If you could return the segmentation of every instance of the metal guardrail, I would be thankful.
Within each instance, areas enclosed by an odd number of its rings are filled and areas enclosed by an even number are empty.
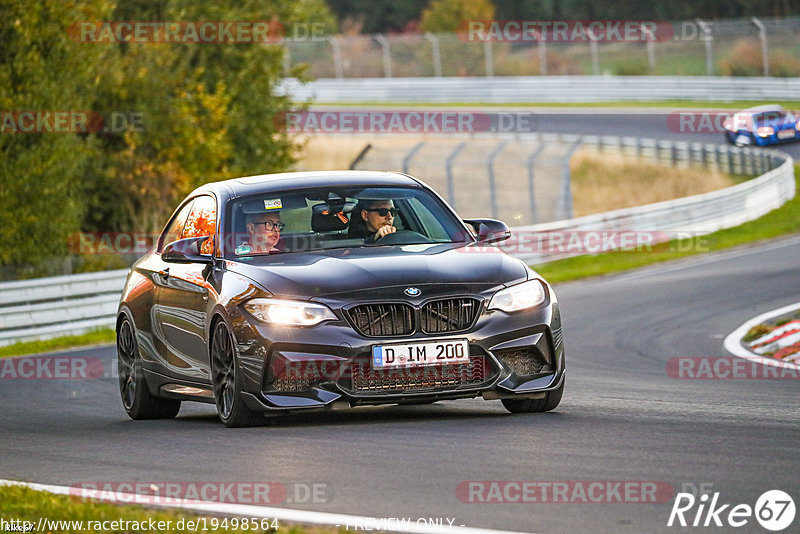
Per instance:
[[[623,101],[646,102],[665,100],[728,101],[800,101],[800,78],[677,76],[516,76],[512,77],[390,78],[364,78],[346,79],[324,78],[304,84],[295,79],[284,79],[278,91],[289,95],[295,101],[310,101],[329,103],[476,103],[509,103],[542,102],[570,103]]]
[[[780,206],[795,195],[793,159],[778,151],[612,137],[570,137],[561,140],[574,146],[579,142],[585,145],[596,146],[605,151],[611,150],[671,162],[673,166],[695,162],[727,172],[762,174],[756,178],[728,188],[704,194],[653,204],[582,217],[514,228],[514,235],[579,231],[647,230],[660,232],[662,239],[669,239],[676,232],[708,233],[752,220]],[[0,346],[16,342],[81,333],[102,327],[113,327],[121,290],[128,272],[124,269],[97,273],[89,273],[0,283]],[[571,255],[562,253],[523,252],[512,240],[501,247],[530,263],[539,263]]]
[[[128,269],[69,275],[0,283],[0,347],[19,341],[27,341],[81,333],[104,327],[113,327],[121,292]]]
[[[755,219],[779,207],[796,195],[796,186],[793,158],[779,151],[725,146],[668,142],[653,140],[630,140],[614,137],[588,137],[583,139],[584,144],[622,153],[648,155],[656,161],[663,160],[694,162],[726,172],[745,173],[750,169],[759,174],[756,178],[724,189],[672,200],[569,219],[513,228],[515,237],[499,246],[530,264],[536,264],[588,253],[570,251],[568,246],[552,246],[553,239],[532,240],[541,244],[532,245],[531,236],[559,236],[559,243],[565,243],[571,235],[591,232],[608,235],[618,232],[646,232],[650,245],[678,238],[704,235],[721,229],[733,227]]]

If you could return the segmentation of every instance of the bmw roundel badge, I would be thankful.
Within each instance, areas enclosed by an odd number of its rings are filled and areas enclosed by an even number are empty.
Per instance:
[[[409,287],[404,290],[405,294],[412,297],[418,296],[421,294],[421,290],[415,287]]]

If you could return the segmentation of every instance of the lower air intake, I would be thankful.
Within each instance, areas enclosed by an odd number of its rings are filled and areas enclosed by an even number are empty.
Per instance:
[[[368,361],[355,362],[351,365],[352,375],[352,389],[358,392],[381,391],[406,391],[425,390],[446,387],[455,387],[480,383],[485,381],[489,373],[488,363],[483,356],[473,356],[468,363],[453,365],[416,367],[393,369],[372,369]]]
[[[526,348],[524,349],[518,349],[502,350],[495,353],[498,358],[515,373],[520,376],[533,375],[541,373],[549,363],[543,357],[540,352],[532,348]]]

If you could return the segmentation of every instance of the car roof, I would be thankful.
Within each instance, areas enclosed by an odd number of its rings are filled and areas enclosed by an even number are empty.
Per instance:
[[[264,192],[282,191],[312,187],[363,186],[421,186],[420,182],[404,173],[384,171],[338,170],[336,171],[319,171],[293,172],[259,175],[237,178],[216,182],[208,183],[196,189],[190,196],[206,192],[212,192],[220,196],[231,198]]]
[[[743,114],[750,114],[773,113],[784,112],[785,110],[779,105],[762,105],[743,110],[738,113]]]

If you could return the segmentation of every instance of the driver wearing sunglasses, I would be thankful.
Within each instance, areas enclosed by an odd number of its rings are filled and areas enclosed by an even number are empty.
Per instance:
[[[395,233],[396,229],[393,225],[394,217],[398,213],[391,200],[377,200],[373,201],[362,201],[362,206],[360,210],[360,215],[366,228],[364,238],[369,242],[374,242],[391,233]]]

